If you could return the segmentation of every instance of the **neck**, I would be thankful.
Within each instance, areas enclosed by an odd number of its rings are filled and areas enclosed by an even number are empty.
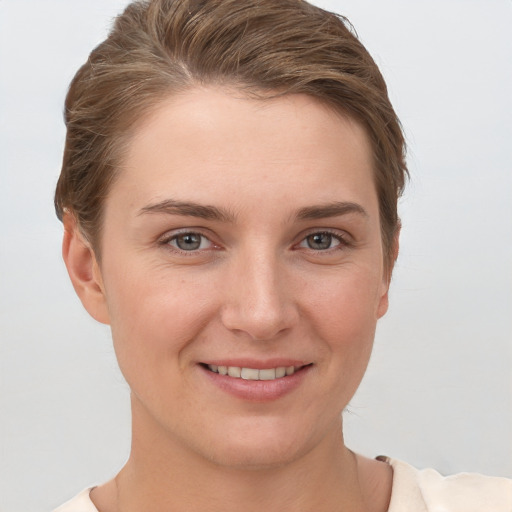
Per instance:
[[[354,512],[366,512],[365,501],[359,480],[357,458],[344,445],[340,418],[338,422],[318,445],[302,456],[275,466],[254,468],[221,466],[204,458],[157,429],[151,432],[135,424],[130,458],[115,480],[117,512],[133,512],[143,510],[162,512],[170,510],[193,512],[215,511],[238,512],[241,508],[248,512],[258,511],[275,512],[289,510],[337,512],[343,510]],[[135,414],[133,422],[138,422]]]

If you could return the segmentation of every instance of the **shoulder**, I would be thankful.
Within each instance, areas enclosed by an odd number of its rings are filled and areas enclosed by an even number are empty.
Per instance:
[[[98,511],[91,500],[89,496],[92,488],[87,488],[80,493],[72,499],[62,505],[52,512],[98,512]]]
[[[385,461],[392,466],[394,475],[391,500],[388,512],[436,512],[440,511],[447,512],[506,512],[512,512],[512,480],[498,477],[491,477],[473,473],[462,473],[449,476],[443,476],[433,469],[418,470],[404,462],[385,457],[379,457],[379,460]],[[411,510],[411,504],[416,507]]]

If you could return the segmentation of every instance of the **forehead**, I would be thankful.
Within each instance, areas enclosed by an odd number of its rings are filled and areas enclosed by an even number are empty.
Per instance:
[[[266,199],[292,201],[314,192],[318,201],[336,201],[370,191],[374,193],[372,152],[365,130],[355,121],[329,108],[310,96],[299,94],[263,99],[248,98],[238,91],[213,88],[198,88],[164,100],[145,118],[139,123],[129,144],[121,166],[121,173],[111,192],[130,195],[133,202],[162,200],[167,195],[179,199],[209,201],[216,194],[236,201],[238,196],[248,192]]]

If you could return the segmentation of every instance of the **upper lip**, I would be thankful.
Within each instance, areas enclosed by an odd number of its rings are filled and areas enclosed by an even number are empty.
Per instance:
[[[207,365],[211,365],[231,367],[249,368],[256,369],[269,369],[281,367],[288,367],[293,366],[297,368],[311,364],[307,361],[289,358],[276,358],[261,360],[263,359],[241,358],[223,358],[221,359],[210,359],[201,361],[202,364]]]

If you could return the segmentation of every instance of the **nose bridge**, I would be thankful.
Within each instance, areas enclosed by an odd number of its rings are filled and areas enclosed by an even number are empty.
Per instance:
[[[287,283],[288,277],[280,257],[272,247],[265,247],[260,244],[257,248],[249,247],[239,253],[232,265],[230,271],[229,285],[226,290],[226,299],[223,314],[224,325],[232,331],[243,331],[255,340],[266,340],[274,337],[281,332],[291,327],[296,319],[295,309],[287,290]]]

